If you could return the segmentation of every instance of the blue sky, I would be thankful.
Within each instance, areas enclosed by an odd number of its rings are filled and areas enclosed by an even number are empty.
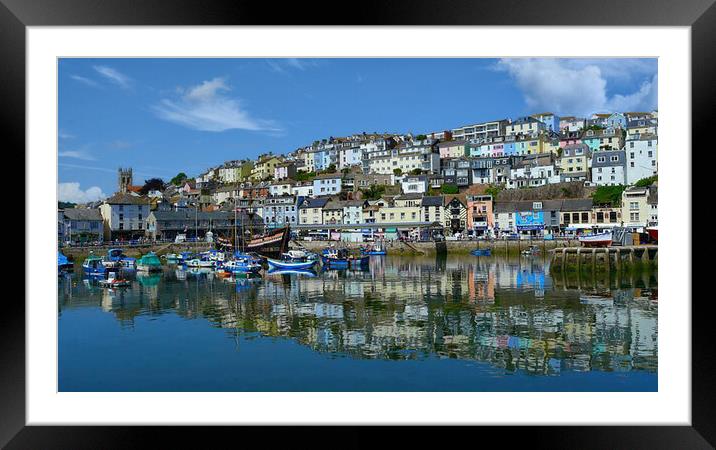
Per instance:
[[[254,157],[263,152],[285,153],[322,138],[362,132],[422,132],[437,131],[486,120],[515,117],[549,110],[561,115],[579,115],[616,110],[650,110],[656,107],[658,79],[656,59],[176,59],[60,59],[59,68],[58,166],[60,200],[82,202],[109,196],[116,190],[117,167],[133,167],[136,185],[153,176],[168,180],[182,170],[191,177],[226,160]]]

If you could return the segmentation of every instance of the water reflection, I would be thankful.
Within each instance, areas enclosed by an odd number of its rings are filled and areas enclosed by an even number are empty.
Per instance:
[[[362,359],[423,360],[436,357],[483,361],[504,373],[523,372],[536,375],[557,375],[563,372],[657,370],[657,300],[656,273],[620,280],[557,280],[550,277],[547,262],[539,258],[441,257],[373,257],[368,270],[323,271],[316,274],[270,273],[258,279],[221,279],[209,270],[185,270],[169,266],[162,274],[134,275],[131,288],[107,290],[77,274],[59,281],[60,311],[94,306],[113,316],[125,327],[131,328],[137,317],[174,314],[187,319],[202,318],[228,331],[232,337],[256,335],[290,339],[319,352]]]

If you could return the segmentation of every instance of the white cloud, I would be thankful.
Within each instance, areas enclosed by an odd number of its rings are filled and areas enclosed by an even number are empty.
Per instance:
[[[288,73],[287,69],[295,69],[303,71],[309,68],[318,66],[318,64],[315,60],[309,59],[287,58],[278,58],[276,59],[267,59],[266,62],[274,72],[283,73]]]
[[[80,187],[80,182],[68,182],[66,183],[59,183],[58,187],[59,199],[60,201],[76,203],[84,203],[91,202],[103,199],[108,196],[102,192],[101,187],[93,186],[83,191]]]
[[[70,150],[68,151],[59,151],[57,156],[62,157],[71,158],[90,161],[96,160],[96,158],[90,154],[84,151],[80,150]]]
[[[652,74],[648,81],[644,81],[638,90],[630,94],[607,96],[607,78],[602,67],[608,67],[607,71],[621,71],[621,77],[625,77],[624,68],[610,62],[599,65],[591,60],[545,59],[502,59],[497,63],[497,68],[508,72],[522,92],[527,106],[534,111],[549,111],[559,114],[574,114],[585,116],[595,112],[618,111],[650,110],[657,107],[657,74]],[[634,70],[645,74],[645,67],[639,66]],[[626,63],[625,66],[637,67],[635,63]]]
[[[187,89],[180,89],[180,97],[176,99],[162,99],[159,104],[153,106],[154,112],[162,119],[182,125],[196,130],[218,132],[233,129],[238,129],[258,131],[280,131],[273,122],[252,118],[237,99],[229,97],[225,93],[231,90],[223,78],[215,78]]]
[[[127,76],[112,68],[107,66],[93,66],[94,70],[111,82],[123,88],[123,89],[127,89],[131,87],[131,79]]]
[[[74,80],[89,86],[94,87],[99,87],[99,84],[95,81],[91,79],[77,75],[70,75],[70,77]]]

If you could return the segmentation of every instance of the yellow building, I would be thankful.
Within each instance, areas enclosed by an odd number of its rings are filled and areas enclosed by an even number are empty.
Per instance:
[[[265,180],[268,176],[273,176],[276,168],[282,161],[278,158],[274,156],[267,156],[260,158],[253,168],[251,172],[251,179],[256,181],[260,181]]]

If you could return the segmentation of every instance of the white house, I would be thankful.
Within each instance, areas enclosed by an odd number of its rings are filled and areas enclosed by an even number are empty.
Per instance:
[[[413,193],[423,193],[427,192],[428,188],[428,177],[425,175],[404,175],[400,181],[401,185],[402,192],[406,194]]]
[[[625,150],[604,150],[593,153],[592,162],[592,182],[599,186],[610,185],[624,185],[626,181],[626,171]]]
[[[632,184],[641,179],[649,177],[657,173],[658,161],[658,136],[651,134],[641,134],[627,139],[624,150],[626,154],[626,184]]]
[[[150,210],[150,203],[148,199],[131,195],[124,193],[118,193],[113,196],[105,200],[100,207],[100,211],[104,224],[104,239],[113,239],[118,237],[125,238],[136,238],[144,235],[146,230],[146,223]]]

